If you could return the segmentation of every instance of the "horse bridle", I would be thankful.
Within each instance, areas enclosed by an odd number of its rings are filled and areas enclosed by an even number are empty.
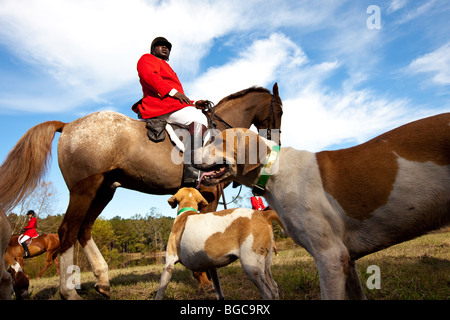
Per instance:
[[[215,107],[213,102],[207,100],[206,105],[207,103],[206,108],[203,109],[204,113],[207,117],[210,124],[213,128],[217,128],[217,123],[213,120],[216,119],[222,123],[225,127],[225,129],[229,129],[233,127],[215,113]],[[268,121],[267,130],[267,139],[272,141],[271,136],[272,138],[271,133],[272,127],[271,129],[272,119],[275,117],[274,112],[274,103],[276,98],[272,94],[271,104],[268,116],[263,120],[260,123],[262,124],[267,121]],[[211,115],[208,115],[207,111],[209,111]],[[273,121],[275,124],[275,119]],[[281,134],[281,129],[280,132]]]
[[[266,121],[268,121],[267,130],[267,138],[268,140],[272,140],[271,132],[272,128],[271,130],[272,117],[273,118],[275,117],[274,112],[274,108],[275,96],[272,95],[271,104],[270,111],[269,109],[269,114],[265,119],[260,122],[263,123]],[[274,123],[275,123],[275,119],[274,118]],[[280,132],[281,134],[281,129]]]

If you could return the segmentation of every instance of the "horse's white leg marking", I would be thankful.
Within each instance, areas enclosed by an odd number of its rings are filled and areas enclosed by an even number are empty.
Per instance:
[[[104,294],[109,294],[109,289],[110,287],[108,273],[108,266],[93,239],[92,238],[87,241],[86,245],[83,249],[91,265],[93,272],[97,279],[95,286],[97,290]],[[106,290],[106,292],[103,291]]]
[[[59,262],[60,260],[60,292],[61,296],[65,299],[72,300],[78,300],[82,298],[77,294],[73,281],[73,273],[69,271],[74,269],[71,268],[73,265],[73,260],[74,246],[70,247],[70,248],[60,255]]]

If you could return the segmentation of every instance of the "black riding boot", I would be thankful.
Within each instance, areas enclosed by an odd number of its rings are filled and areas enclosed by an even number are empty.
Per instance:
[[[24,250],[24,254],[23,258],[28,258],[30,257],[30,253],[28,247],[26,243],[26,241],[24,241],[24,242],[20,244],[23,246]]]
[[[203,136],[207,128],[200,123],[194,122],[189,125],[190,141],[190,149],[188,152],[186,148],[184,170],[183,185],[196,187],[200,176],[200,171],[192,166],[196,160],[198,163],[202,159],[194,159],[194,150],[203,146]]]

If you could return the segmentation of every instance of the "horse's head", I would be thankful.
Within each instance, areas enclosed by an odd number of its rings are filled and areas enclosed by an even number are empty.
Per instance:
[[[259,104],[263,107],[259,107],[260,112],[257,113],[253,122],[260,134],[262,136],[270,140],[274,140],[276,143],[281,145],[280,139],[281,127],[281,121],[283,113],[282,103],[281,99],[279,95],[278,86],[276,82],[273,87],[273,93],[269,94],[264,97],[265,101]]]

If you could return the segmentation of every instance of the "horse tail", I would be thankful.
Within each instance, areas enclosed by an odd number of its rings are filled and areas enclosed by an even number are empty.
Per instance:
[[[37,187],[47,170],[51,153],[52,143],[56,132],[61,132],[66,123],[58,121],[49,121],[37,125],[25,133],[10,152],[0,168],[0,204],[6,212],[16,206],[20,201],[29,195]]]

